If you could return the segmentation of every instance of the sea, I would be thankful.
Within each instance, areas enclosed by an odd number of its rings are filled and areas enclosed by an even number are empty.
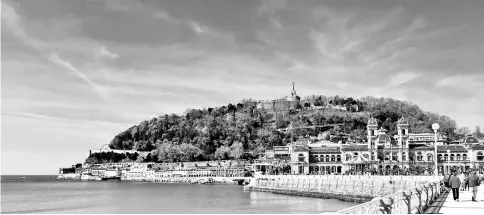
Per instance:
[[[151,214],[155,213],[172,214],[242,214],[251,213],[264,214],[321,213],[338,211],[358,204],[334,199],[323,199],[285,195],[262,192],[243,192],[243,186],[237,185],[206,185],[149,183],[144,182],[110,181],[94,181],[90,182],[76,181],[63,181],[55,180],[56,176],[16,176],[6,175],[1,177],[1,213],[60,213],[64,214],[75,213],[89,214],[94,213],[108,214],[121,213]]]

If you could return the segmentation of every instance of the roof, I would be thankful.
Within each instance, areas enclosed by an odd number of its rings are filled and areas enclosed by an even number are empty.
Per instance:
[[[390,141],[392,140],[390,136],[387,134],[382,134],[378,135],[378,136],[376,140],[380,142],[386,141],[384,142]]]
[[[309,140],[307,139],[300,139],[296,141],[295,144],[300,145],[305,145],[309,144]]]
[[[408,121],[402,116],[398,121],[398,123],[396,124],[401,125],[408,125]]]
[[[434,150],[434,147],[430,146],[419,146],[412,149],[413,150],[423,151]]]
[[[474,145],[470,148],[473,150],[484,150],[484,145],[478,144]]]
[[[462,143],[466,143],[466,144],[470,143],[474,143],[475,144],[479,143],[479,140],[477,138],[470,136],[465,137],[463,140],[462,138]]]
[[[313,153],[339,153],[341,152],[339,147],[313,147],[315,148],[310,148],[309,151]]]
[[[468,152],[468,151],[464,146],[460,145],[445,145],[441,146],[437,146],[438,153],[447,153],[447,150],[450,150],[451,154],[453,152]]]
[[[358,155],[354,158],[348,161],[347,163],[361,163],[368,162],[368,159],[363,157],[361,154],[359,155]]]
[[[368,151],[368,146],[366,145],[350,145],[346,146],[342,146],[342,151]]]
[[[371,117],[368,122],[368,126],[373,125],[373,126],[377,126],[377,122],[375,118]]]
[[[292,150],[295,152],[308,152],[309,151],[308,147],[300,146],[296,147]]]

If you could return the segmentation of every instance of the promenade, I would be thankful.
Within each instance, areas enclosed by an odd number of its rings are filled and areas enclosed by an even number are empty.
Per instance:
[[[466,214],[464,215],[471,214],[484,214],[484,183],[482,183],[478,191],[477,198],[477,202],[471,202],[472,196],[472,191],[459,191],[459,203],[453,200],[452,192],[448,193],[449,194],[445,193],[424,213],[429,214]]]

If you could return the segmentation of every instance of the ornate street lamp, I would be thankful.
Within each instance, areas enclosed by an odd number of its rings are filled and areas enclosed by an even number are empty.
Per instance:
[[[434,152],[435,168],[434,175],[437,176],[438,176],[437,157],[437,132],[440,127],[438,123],[434,123],[433,125],[432,123],[432,128],[434,131],[435,135],[434,148],[435,148]]]

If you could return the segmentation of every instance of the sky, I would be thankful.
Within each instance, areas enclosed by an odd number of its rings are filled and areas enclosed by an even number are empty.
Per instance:
[[[467,126],[472,130],[478,125],[484,128],[484,70],[482,64],[484,53],[484,1],[413,0],[403,1],[381,0],[338,1],[302,0],[296,1],[276,0],[272,1],[248,0],[177,0],[155,1],[127,0],[87,0],[83,1],[47,0],[1,0],[1,174],[57,174],[58,168],[85,161],[89,149],[96,149],[110,142],[115,135],[131,126],[160,115],[183,112],[187,109],[219,106],[240,102],[243,98],[262,99],[274,99],[289,95],[294,81],[298,95],[350,96],[357,98],[368,96],[387,97],[406,100],[416,104],[424,110],[446,115],[456,120],[459,127]]]

